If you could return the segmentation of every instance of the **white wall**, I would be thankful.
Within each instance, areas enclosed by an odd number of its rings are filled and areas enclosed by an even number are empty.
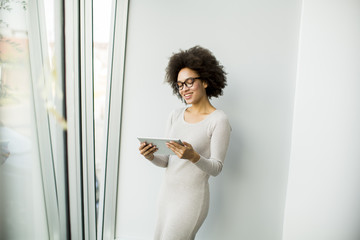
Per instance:
[[[209,215],[198,235],[197,239],[218,239],[277,240],[281,239],[287,182],[296,73],[298,37],[300,16],[300,0],[255,0],[251,1],[239,0],[216,1],[202,0],[195,1],[131,0],[130,5],[125,77],[125,85],[121,145],[119,187],[116,226],[116,237],[120,239],[151,239],[154,231],[158,192],[164,170],[156,167],[141,158],[137,150],[138,146],[137,136],[160,136],[164,131],[164,125],[170,111],[183,105],[173,94],[169,86],[163,84],[164,70],[171,53],[199,44],[212,50],[228,72],[228,85],[224,92],[224,96],[213,102],[216,107],[224,110],[229,116],[233,128],[229,150],[223,171],[220,176],[210,179],[211,187],[211,203]]]
[[[352,0],[338,1],[316,0],[304,0],[302,19],[299,65],[296,94],[290,170],[283,239],[288,240],[355,240],[360,239],[359,225],[360,221],[360,95],[360,1]]]

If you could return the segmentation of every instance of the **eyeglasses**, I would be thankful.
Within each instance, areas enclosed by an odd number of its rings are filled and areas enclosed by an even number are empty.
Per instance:
[[[178,90],[182,90],[184,87],[185,84],[187,88],[191,88],[196,79],[200,79],[200,77],[190,77],[188,78],[183,82],[178,81],[177,84],[177,86]]]

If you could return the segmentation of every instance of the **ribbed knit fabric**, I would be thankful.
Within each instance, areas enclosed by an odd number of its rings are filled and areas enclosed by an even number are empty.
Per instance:
[[[159,208],[157,224],[155,232],[155,240],[192,240],[203,223],[207,215],[209,207],[209,187],[208,180],[210,175],[215,176],[221,172],[229,143],[231,128],[226,114],[220,110],[216,110],[210,114],[203,120],[197,123],[189,123],[184,120],[184,113],[187,108],[181,108],[176,110],[171,113],[167,125],[166,136],[170,138],[176,138],[190,143],[196,152],[200,154],[200,159],[195,164],[188,160],[184,159],[180,159],[175,155],[168,156],[155,154],[152,163],[158,166],[166,168],[164,179],[159,198]]]

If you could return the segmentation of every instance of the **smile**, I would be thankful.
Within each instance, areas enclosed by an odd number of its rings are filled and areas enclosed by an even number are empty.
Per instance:
[[[184,98],[187,99],[191,98],[192,94],[193,93],[189,93],[187,94],[186,95],[185,93]]]

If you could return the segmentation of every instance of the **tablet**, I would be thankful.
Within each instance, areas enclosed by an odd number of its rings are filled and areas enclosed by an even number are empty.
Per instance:
[[[141,142],[146,142],[146,143],[155,145],[158,149],[155,153],[156,154],[171,155],[175,155],[175,153],[167,147],[166,143],[172,141],[176,142],[182,145],[184,145],[181,141],[180,139],[164,138],[160,138],[142,137],[138,137],[138,140]]]

